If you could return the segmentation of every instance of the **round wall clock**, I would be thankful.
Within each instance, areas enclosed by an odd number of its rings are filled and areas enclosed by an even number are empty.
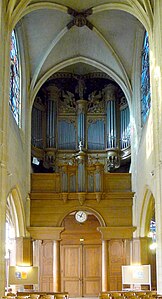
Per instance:
[[[84,211],[77,211],[75,215],[75,219],[79,222],[82,223],[86,221],[87,219],[87,213]]]

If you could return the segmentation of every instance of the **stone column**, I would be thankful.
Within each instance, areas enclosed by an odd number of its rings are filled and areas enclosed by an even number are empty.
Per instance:
[[[157,275],[157,293],[162,295],[162,232],[162,147],[161,143],[162,137],[162,106],[158,104],[161,102],[162,88],[162,62],[161,58],[162,54],[162,41],[161,37],[162,27],[162,8],[160,0],[156,0],[154,4],[154,13],[153,34],[149,36],[150,47],[150,51],[152,59],[150,59],[151,67],[150,66],[151,72],[151,88],[152,86],[151,94],[152,104],[151,102],[153,117],[153,137],[154,149],[155,173],[155,189],[154,193],[155,199],[155,217],[157,226],[156,230],[157,240],[156,259]]]
[[[61,290],[61,280],[60,263],[60,241],[58,240],[54,240],[53,243],[53,291],[56,292],[60,292]]]
[[[0,55],[1,59],[0,70],[0,126],[0,296],[3,296],[5,291],[5,283],[6,279],[5,274],[5,232],[6,210],[6,202],[8,190],[7,189],[7,135],[8,137],[7,130],[8,126],[9,98],[9,71],[10,60],[9,56],[10,46],[10,38],[7,30],[8,26],[6,19],[6,12],[7,10],[6,5],[6,1],[2,0],[0,3],[0,38],[1,42],[0,47]]]
[[[5,195],[6,187],[6,167],[3,167],[1,164],[0,167],[0,296],[3,296],[4,294],[6,277],[5,279],[5,230],[6,212],[6,193]]]

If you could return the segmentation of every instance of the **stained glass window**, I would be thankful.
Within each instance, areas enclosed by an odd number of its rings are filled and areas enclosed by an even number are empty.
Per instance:
[[[19,55],[18,46],[17,42],[16,35],[15,31],[13,29],[11,36],[11,40],[10,59],[10,96],[9,103],[10,107],[15,119],[17,124],[20,125],[20,111],[21,106],[20,95],[20,70]]]
[[[156,222],[154,217],[153,217],[150,222],[150,231],[149,235],[152,239],[152,243],[150,244],[150,248],[151,250],[155,250],[156,248]]]
[[[141,80],[141,111],[142,123],[143,125],[146,121],[150,110],[151,103],[150,84],[150,79],[149,60],[149,44],[148,33],[146,32],[145,34],[142,52],[142,61]]]

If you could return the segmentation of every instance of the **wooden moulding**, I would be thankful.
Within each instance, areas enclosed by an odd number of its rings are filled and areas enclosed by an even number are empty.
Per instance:
[[[64,227],[29,227],[27,228],[32,238],[38,240],[60,240],[60,235],[61,233],[64,229]]]
[[[98,227],[98,230],[101,232],[103,240],[118,239],[132,239],[133,235],[133,233],[136,229],[136,227],[130,226],[121,227],[117,226],[118,227]]]

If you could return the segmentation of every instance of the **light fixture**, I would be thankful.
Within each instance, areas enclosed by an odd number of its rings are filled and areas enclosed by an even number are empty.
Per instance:
[[[156,242],[152,242],[154,243],[151,243],[149,247],[151,251],[152,250],[153,251],[154,249],[155,251],[157,247],[157,243]]]
[[[80,242],[83,243],[84,242],[84,238],[80,238]]]

